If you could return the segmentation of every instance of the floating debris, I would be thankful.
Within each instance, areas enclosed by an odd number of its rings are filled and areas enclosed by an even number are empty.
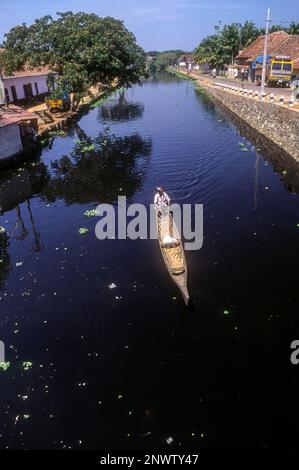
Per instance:
[[[65,132],[62,130],[56,130],[54,131],[49,131],[48,134],[50,137],[62,136],[65,136]]]
[[[166,443],[169,445],[173,442],[173,438],[171,437],[169,437],[166,439]]]
[[[2,226],[0,226],[0,234],[2,234],[6,232],[5,228]]]
[[[89,229],[85,227],[83,227],[79,229],[79,233],[80,235],[84,235],[88,233],[89,231]]]
[[[0,370],[5,371],[10,367],[10,362],[0,362]]]
[[[31,369],[33,365],[33,363],[29,361],[24,361],[23,363],[23,367],[24,371],[27,371]]]
[[[110,288],[108,289],[113,289],[117,287],[116,284],[112,283],[108,286]]]
[[[23,262],[17,262],[16,265],[16,267],[21,267],[23,264]]]
[[[99,215],[98,211],[95,209],[93,210],[88,210],[84,212],[84,215],[89,218],[92,217]]]
[[[225,315],[229,315],[230,313],[230,311],[228,310],[224,310],[223,313]]]

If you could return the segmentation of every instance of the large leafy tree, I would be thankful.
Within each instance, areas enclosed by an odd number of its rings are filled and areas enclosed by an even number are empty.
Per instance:
[[[120,86],[128,86],[134,83],[138,83],[146,71],[145,53],[141,47],[137,45],[134,35],[125,28],[123,22],[110,17],[101,18],[95,14],[60,12],[54,20],[50,15],[37,19],[30,27],[25,24],[12,28],[5,38],[4,46],[6,51],[2,56],[2,66],[8,73],[27,67],[33,67],[47,65],[58,74],[58,79],[61,85],[75,96],[75,101],[85,93],[89,87],[97,85],[110,86],[112,81],[117,78]]]
[[[198,63],[207,63],[211,66],[221,67],[231,64],[241,48],[246,47],[260,35],[263,32],[255,26],[253,22],[246,21],[243,25],[235,22],[229,25],[222,26],[221,23],[215,27],[215,34],[209,36],[203,39],[194,52],[195,58]]]

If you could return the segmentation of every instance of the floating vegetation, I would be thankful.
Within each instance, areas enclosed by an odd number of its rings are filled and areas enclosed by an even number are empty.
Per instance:
[[[89,231],[89,229],[85,227],[83,227],[78,230],[80,235],[84,235],[88,233]]]
[[[48,134],[49,137],[64,136],[66,135],[64,131],[62,130],[57,130],[53,131],[49,131]]]
[[[94,217],[100,214],[98,212],[95,208],[94,210],[88,210],[84,212],[84,215],[89,218],[92,217]]]
[[[225,315],[229,315],[230,313],[230,311],[226,309],[226,310],[223,311],[224,316]]]
[[[239,142],[239,146],[241,151],[246,152],[250,151],[249,150],[245,145],[243,142]]]
[[[5,371],[10,367],[10,362],[0,362],[0,370]]]
[[[86,141],[75,140],[74,143],[77,148],[81,153],[85,153],[92,152],[95,150],[95,147],[93,143],[89,143]]]
[[[0,234],[2,234],[6,232],[5,228],[2,226],[0,226]]]
[[[24,371],[27,371],[31,369],[33,365],[33,363],[29,361],[24,361],[23,363],[23,367]]]

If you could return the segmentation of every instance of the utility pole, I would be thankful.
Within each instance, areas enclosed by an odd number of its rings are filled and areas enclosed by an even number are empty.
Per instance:
[[[267,56],[268,36],[269,32],[270,16],[270,8],[268,8],[266,24],[266,29],[265,33],[264,46],[263,61],[262,74],[261,87],[260,96],[261,98],[265,90],[266,69],[267,63]]]

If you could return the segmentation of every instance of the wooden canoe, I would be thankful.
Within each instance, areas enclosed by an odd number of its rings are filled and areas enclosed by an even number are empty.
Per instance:
[[[161,251],[166,267],[172,279],[178,287],[184,299],[186,305],[188,305],[190,299],[187,286],[187,265],[183,246],[180,235],[170,212],[167,212],[163,214],[159,214],[157,210],[156,217],[158,239]],[[165,237],[175,239],[174,243],[164,243]]]

